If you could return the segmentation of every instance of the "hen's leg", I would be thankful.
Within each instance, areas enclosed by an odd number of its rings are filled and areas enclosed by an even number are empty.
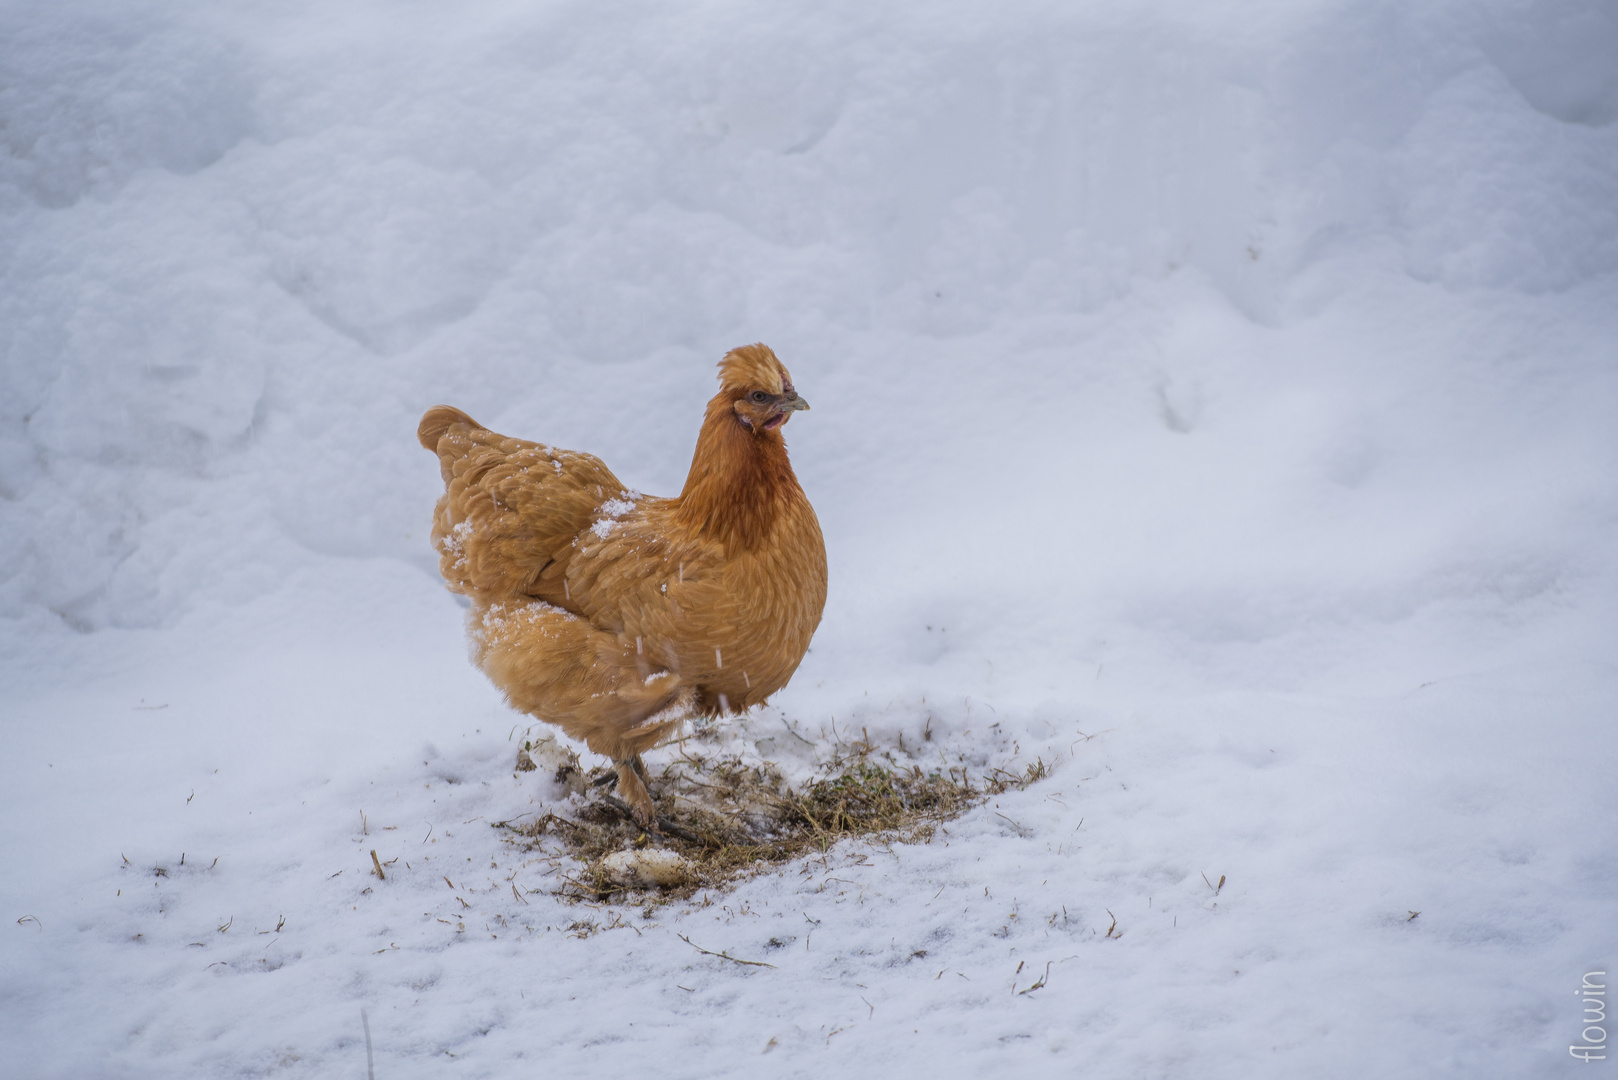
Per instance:
[[[638,755],[616,762],[619,794],[629,806],[637,823],[644,828],[652,827],[655,816],[655,809],[648,791],[641,777],[644,767]]]
[[[610,790],[618,785],[619,777],[615,767],[625,762],[614,761],[615,769],[606,773],[590,782],[590,787],[605,787]],[[643,782],[649,781],[647,770],[639,753],[625,760],[639,776]]]
[[[510,601],[488,605],[471,613],[470,626],[476,661],[516,707],[551,722],[614,762],[618,791],[642,825],[651,825],[654,813],[639,756],[678,728],[695,703],[695,691],[668,671],[643,675],[644,658],[633,643],[595,628],[585,620],[547,605]]]

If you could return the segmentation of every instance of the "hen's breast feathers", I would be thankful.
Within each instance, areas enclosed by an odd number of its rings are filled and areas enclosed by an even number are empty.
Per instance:
[[[745,551],[728,551],[719,539],[690,533],[680,522],[678,500],[642,497],[634,511],[615,520],[603,518],[582,534],[565,572],[577,608],[595,625],[623,636],[651,670],[671,670],[686,684],[704,687],[703,707],[711,712],[726,703],[738,708],[764,700],[785,684],[795,670],[818,623],[825,596],[824,550],[817,522],[806,500],[778,515],[769,542]]]

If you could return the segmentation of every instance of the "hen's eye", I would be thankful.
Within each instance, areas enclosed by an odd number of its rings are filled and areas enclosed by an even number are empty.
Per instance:
[[[757,403],[763,403],[768,400],[768,395],[762,391],[754,391],[750,396],[753,401]]]

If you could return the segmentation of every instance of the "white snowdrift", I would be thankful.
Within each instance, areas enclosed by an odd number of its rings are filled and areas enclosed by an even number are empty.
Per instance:
[[[1559,1075],[1580,1032],[1579,980],[1618,957],[1613,815],[1618,392],[1618,12],[1594,4],[744,4],[192,5],[151,1],[0,8],[0,820],[7,856],[0,954],[0,1039],[20,1076],[361,1075],[367,1009],[377,1076],[515,1076],[601,1065],[673,1076],[982,1073],[1026,1068],[1114,1077]],[[787,692],[725,733],[739,752],[810,764],[779,732],[855,732],[979,765],[1044,758],[1052,778],[973,812],[925,847],[858,846],[653,915],[563,904],[550,866],[524,865],[487,824],[571,799],[536,774],[512,775],[514,715],[465,660],[459,617],[424,542],[437,471],[412,436],[421,409],[445,400],[506,431],[600,454],[636,490],[678,491],[720,354],[753,339],[774,346],[813,405],[786,433],[829,540],[833,595],[812,652]]]

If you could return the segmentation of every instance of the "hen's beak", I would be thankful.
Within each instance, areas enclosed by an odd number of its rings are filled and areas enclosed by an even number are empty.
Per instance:
[[[777,399],[775,406],[776,412],[763,424],[764,430],[771,431],[778,429],[787,422],[793,412],[801,410],[808,410],[810,406],[792,390]]]

